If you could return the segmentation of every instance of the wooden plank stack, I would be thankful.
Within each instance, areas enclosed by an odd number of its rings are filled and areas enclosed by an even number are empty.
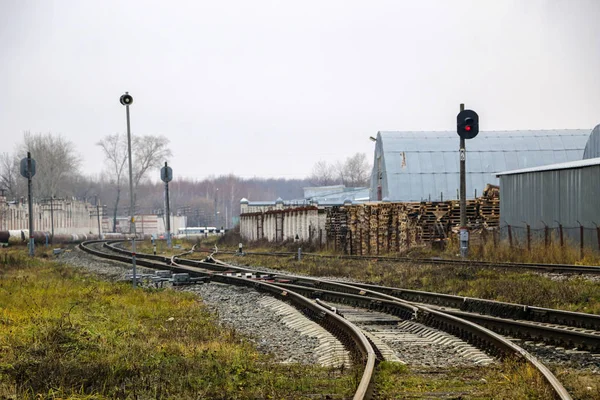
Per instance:
[[[413,247],[440,240],[446,240],[460,224],[460,203],[454,199],[446,202],[372,203],[331,207],[327,212],[326,227],[328,243],[337,250],[342,250],[349,254],[364,255],[375,255],[401,252]],[[499,198],[480,197],[474,200],[468,200],[466,204],[468,226],[473,229],[497,227],[499,223]]]

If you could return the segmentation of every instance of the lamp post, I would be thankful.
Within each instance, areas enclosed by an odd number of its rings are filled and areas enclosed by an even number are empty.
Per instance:
[[[218,205],[218,192],[219,188],[216,188],[214,202],[215,220],[215,228],[219,227],[218,226],[218,213],[217,209],[218,209],[217,203]]]
[[[133,97],[126,92],[120,98],[120,103],[126,107],[127,136],[128,142],[128,153],[129,175],[130,201],[130,234],[132,234],[132,259],[133,273],[132,282],[134,289],[137,285],[136,266],[136,252],[135,241],[136,231],[135,220],[134,197],[132,174],[132,158],[131,143],[130,120],[129,106],[133,103]]]

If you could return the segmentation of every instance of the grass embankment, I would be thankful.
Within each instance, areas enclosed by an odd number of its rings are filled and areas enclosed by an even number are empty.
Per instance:
[[[168,290],[132,289],[129,285],[104,282],[80,270],[47,260],[29,259],[23,249],[17,251],[10,250],[10,256],[0,255],[0,398],[157,398],[200,399],[313,398],[314,394],[328,394],[333,398],[343,398],[352,394],[358,375],[356,371],[343,374],[336,370],[304,365],[281,365],[262,355],[234,330],[223,328],[194,295]]]

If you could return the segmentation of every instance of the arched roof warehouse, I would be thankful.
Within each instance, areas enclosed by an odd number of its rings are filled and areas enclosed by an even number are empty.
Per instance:
[[[586,159],[596,158],[600,157],[600,125],[597,125],[592,131],[589,138],[585,148],[583,158]]]
[[[373,168],[371,179],[370,200],[409,201],[458,199],[459,186],[459,138],[456,132],[412,132],[380,131],[377,135]],[[562,130],[494,131],[480,132],[477,137],[466,141],[466,188],[467,198],[474,198],[476,189],[480,196],[488,183],[498,185],[499,181],[495,174],[505,171],[539,166],[549,164],[581,160],[587,145],[586,153],[593,154],[600,152],[600,128],[596,126],[597,135],[590,136],[590,130]],[[377,194],[381,190],[380,198]]]

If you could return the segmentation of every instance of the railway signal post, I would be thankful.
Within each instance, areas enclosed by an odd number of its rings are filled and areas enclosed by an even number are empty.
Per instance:
[[[466,209],[466,156],[465,139],[472,139],[477,135],[479,130],[478,121],[478,114],[472,110],[465,110],[464,104],[460,104],[460,111],[457,117],[457,132],[460,138],[460,231],[459,235],[460,245],[460,251],[461,257],[465,258],[468,256],[469,240],[469,234],[467,226]]]
[[[168,166],[167,162],[165,162],[165,166],[161,168],[161,179],[165,184],[165,204],[166,226],[167,244],[168,248],[172,248],[171,238],[170,215],[170,210],[169,191],[168,184],[173,178],[172,168]]]
[[[129,106],[133,103],[133,97],[126,92],[120,98],[120,103],[126,107],[126,117],[127,129],[128,149],[129,171],[130,201],[130,234],[132,234],[132,264],[133,270],[132,282],[134,289],[137,285],[136,266],[136,249],[135,244],[136,232],[135,219],[134,196],[132,173],[132,158],[131,143],[130,120]]]
[[[36,172],[36,164],[35,160],[31,158],[31,153],[27,151],[27,157],[22,159],[20,163],[20,172],[22,176],[28,179],[28,201],[29,223],[29,254],[32,258],[34,255],[34,231],[33,218],[32,195],[32,178]]]

